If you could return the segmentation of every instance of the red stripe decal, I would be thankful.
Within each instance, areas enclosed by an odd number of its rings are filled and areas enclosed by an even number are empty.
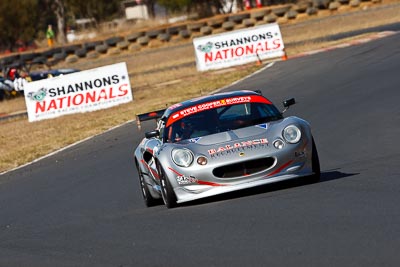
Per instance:
[[[267,176],[272,176],[280,172],[288,166],[294,161],[292,160],[284,164],[280,167],[274,171],[268,174]]]
[[[217,186],[224,186],[226,185],[222,184],[210,182],[198,180],[197,183],[201,185]]]
[[[141,161],[144,165],[153,175],[156,179],[159,179],[159,177],[158,173],[148,166],[148,164],[142,159]]]
[[[184,176],[178,172],[170,167],[167,168],[179,176]]]

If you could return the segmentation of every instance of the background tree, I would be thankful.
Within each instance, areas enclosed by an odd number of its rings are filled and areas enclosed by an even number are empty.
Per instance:
[[[173,13],[176,12],[183,12],[187,13],[194,12],[198,13],[199,17],[203,18],[204,17],[208,17],[213,15],[218,14],[223,12],[222,7],[228,2],[225,0],[158,0],[157,2],[161,5],[167,8],[167,10]],[[239,3],[242,0],[238,0]]]
[[[21,41],[25,43],[33,40],[37,32],[36,28],[38,21],[38,14],[37,12],[38,4],[37,0],[25,0],[23,1],[0,1],[0,46],[4,49],[12,49],[15,45],[17,41]]]
[[[93,0],[65,0],[65,5],[68,10],[68,15],[72,16],[76,18],[95,18],[98,22],[110,20],[116,18],[120,13],[120,5],[123,0],[109,0],[105,1]]]

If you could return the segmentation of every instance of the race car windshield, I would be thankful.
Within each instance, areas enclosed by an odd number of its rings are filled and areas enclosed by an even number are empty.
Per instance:
[[[255,102],[239,104],[215,108],[203,111],[186,116],[181,119],[174,122],[165,129],[164,134],[164,139],[168,142],[177,142],[188,139],[200,137],[208,135],[260,124],[282,119],[282,115],[274,105]]]

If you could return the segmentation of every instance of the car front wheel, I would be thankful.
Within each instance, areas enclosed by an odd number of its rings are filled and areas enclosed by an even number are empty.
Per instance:
[[[167,177],[166,176],[165,172],[162,168],[161,166],[158,166],[160,176],[160,180],[161,192],[163,200],[167,208],[173,208],[177,205],[176,201],[176,197],[172,187]]]
[[[321,176],[320,167],[319,158],[314,139],[312,139],[312,170],[314,174],[309,178],[311,178],[311,182],[315,183],[320,181],[320,174]]]

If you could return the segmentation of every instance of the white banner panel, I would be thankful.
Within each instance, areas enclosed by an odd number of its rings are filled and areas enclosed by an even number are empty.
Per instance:
[[[267,24],[220,34],[196,38],[193,41],[195,51],[196,61],[198,71],[203,71],[223,68],[250,63],[266,59],[280,57],[284,55],[284,45],[279,26],[277,23]]]
[[[129,102],[133,99],[127,67],[125,62],[111,65],[55,77],[28,83],[25,84],[24,92],[28,115],[30,122],[58,117],[63,115],[93,111],[112,107],[120,104]]]

